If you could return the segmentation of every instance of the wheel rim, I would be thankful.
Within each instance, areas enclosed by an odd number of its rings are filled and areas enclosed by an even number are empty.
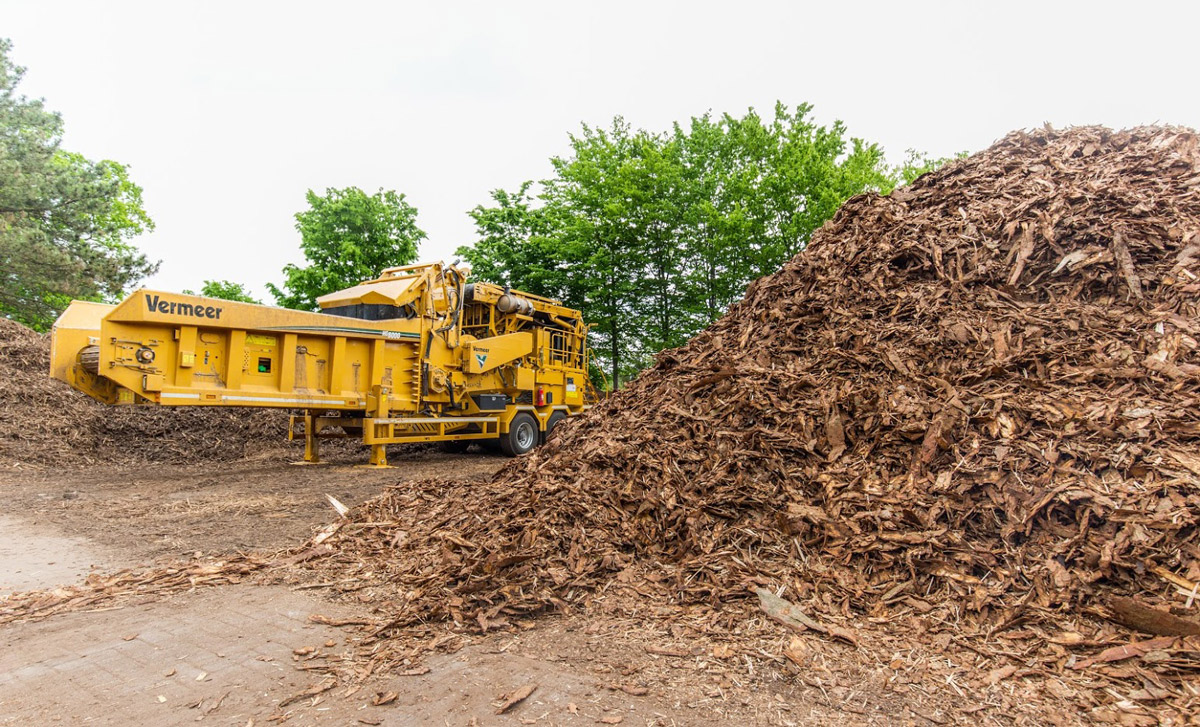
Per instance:
[[[534,426],[527,421],[523,421],[518,425],[516,433],[516,443],[520,450],[526,450],[533,447],[535,436]]]

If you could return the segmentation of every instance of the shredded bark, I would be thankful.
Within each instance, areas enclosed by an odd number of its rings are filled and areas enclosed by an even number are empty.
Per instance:
[[[236,460],[269,452],[285,455],[287,416],[277,411],[221,408],[137,406],[107,407],[49,377],[50,336],[39,334],[15,322],[0,317],[0,411],[0,467],[81,467],[100,462],[110,464],[175,463]]]
[[[560,610],[626,607],[641,617],[686,620],[699,633],[749,634],[740,624],[761,618],[755,596],[786,599],[788,609],[860,649],[962,648],[982,660],[979,684],[1000,689],[1008,680],[1040,678],[1055,700],[1070,692],[1089,721],[1149,720],[1145,705],[1186,718],[1196,713],[1200,638],[1187,634],[1198,610],[1200,486],[1200,155],[1195,131],[1174,127],[1045,129],[1011,134],[987,150],[945,167],[890,195],[853,198],[782,271],[755,282],[726,316],[584,416],[563,422],[546,446],[512,463],[487,483],[405,482],[352,510],[322,542],[272,572],[330,585],[378,617],[359,644],[370,673],[434,646],[388,651],[388,638],[436,620],[486,632],[527,615]],[[1146,639],[1136,624],[1171,629],[1174,635]]]
[[[1197,236],[1200,231],[1200,155],[1193,130],[1150,126],[1124,131],[1084,127],[1013,133],[985,151],[942,168],[889,196],[856,196],[786,268],[751,285],[743,301],[691,343],[660,355],[655,367],[582,418],[567,421],[544,448],[515,462],[484,486],[429,482],[400,485],[355,510],[333,539],[333,554],[303,565],[354,583],[356,600],[376,604],[386,616],[376,636],[432,619],[484,624],[516,615],[583,606],[617,582],[661,603],[744,609],[757,586],[783,593],[817,621],[852,619],[875,628],[951,634],[982,655],[1008,653],[996,636],[1027,641],[1062,673],[1064,643],[1093,654],[1100,645],[1133,640],[1103,616],[1112,596],[1134,596],[1151,607],[1185,608],[1185,595],[1156,572],[1200,581],[1200,401]],[[1182,637],[1157,650],[1156,676],[1194,673],[1200,663],[1197,641]]]

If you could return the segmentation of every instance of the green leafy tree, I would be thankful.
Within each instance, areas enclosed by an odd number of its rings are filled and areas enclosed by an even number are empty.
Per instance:
[[[734,172],[744,201],[752,235],[750,245],[755,266],[746,282],[775,271],[807,245],[813,233],[831,217],[847,198],[865,191],[886,191],[891,187],[883,152],[878,146],[859,139],[847,138],[845,126],[839,121],[828,127],[819,126],[809,118],[811,106],[803,103],[792,110],[778,103],[771,122],[762,121],[752,109],[743,119],[726,118],[725,123],[734,142],[744,152],[736,162]]]
[[[256,304],[261,304],[261,301],[253,297],[242,284],[224,280],[219,281],[205,280],[198,294],[191,290],[184,290],[183,293],[189,295],[195,295],[232,301]]]
[[[634,347],[639,353],[639,365],[655,352],[683,344],[690,336],[696,326],[687,301],[685,273],[688,235],[691,231],[686,228],[684,214],[687,195],[678,142],[669,138],[640,132],[635,136],[631,157],[623,168],[628,203],[627,220],[630,236],[641,241],[644,268],[641,274],[636,306],[642,327]]]
[[[418,243],[427,236],[416,224],[417,209],[408,203],[402,193],[381,190],[371,196],[354,186],[344,189],[327,189],[323,196],[307,191],[309,209],[295,214],[296,228],[301,234],[301,247],[308,264],[302,267],[290,264],[283,269],[284,280],[282,288],[267,284],[278,305],[294,309],[315,310],[320,296],[375,278],[385,268],[410,264],[416,259]]]
[[[126,166],[108,159],[96,162],[60,148],[64,122],[59,115],[46,109],[42,100],[27,98],[16,91],[24,71],[9,59],[10,41],[0,39],[0,314],[45,331],[71,299],[116,300],[133,285],[158,269],[128,241],[154,226],[143,205],[142,189],[131,180]]]
[[[737,145],[727,132],[725,120],[714,120],[709,114],[691,119],[686,130],[676,123],[673,136],[679,150],[679,162],[684,179],[682,192],[683,228],[691,232],[685,243],[681,286],[684,290],[689,309],[703,322],[716,320],[741,293],[751,263],[745,256],[745,243],[750,234],[747,206],[743,200],[746,192],[734,173],[737,163]]]
[[[681,261],[681,293],[693,324],[683,333],[689,336],[718,317],[741,295],[749,281],[774,271],[806,246],[814,233],[849,196],[865,191],[890,189],[892,184],[879,147],[848,137],[840,121],[827,128],[810,120],[811,107],[803,104],[793,109],[777,103],[772,119],[763,119],[752,109],[741,118],[725,115],[716,120],[709,114],[691,120],[687,128],[676,124],[673,135],[685,181],[679,188],[685,219],[679,239],[684,249]]]
[[[592,325],[593,356],[610,372],[612,384],[627,380],[659,350],[679,345],[724,313],[753,279],[776,270],[807,245],[812,235],[848,197],[866,191],[888,192],[897,183],[878,146],[849,137],[841,122],[822,127],[811,120],[811,107],[778,105],[767,119],[750,110],[743,117],[703,115],[662,135],[632,128],[618,117],[609,128],[585,127],[571,138],[571,154],[551,160],[554,173],[535,200],[526,182],[517,194],[492,193],[496,206],[473,209],[480,241],[459,253],[472,263],[475,276],[558,298],[581,310]]]
[[[951,157],[931,157],[927,154],[913,149],[908,149],[904,161],[893,169],[892,176],[896,186],[910,184],[922,175],[935,170],[948,163],[968,156],[967,152],[960,152]]]
[[[638,345],[643,327],[642,297],[646,265],[645,246],[640,236],[635,217],[639,199],[634,198],[633,167],[640,140],[625,121],[617,117],[608,130],[584,126],[581,135],[570,135],[573,155],[550,160],[557,175],[544,183],[543,199],[551,211],[547,218],[555,221],[555,266],[567,271],[565,287],[567,303],[580,308],[593,326],[593,353],[606,365],[614,388],[642,363]]]
[[[530,194],[531,181],[526,181],[514,192],[498,189],[491,192],[493,207],[478,206],[468,213],[475,223],[478,238],[474,245],[460,247],[455,253],[470,265],[473,277],[500,285],[514,287],[538,295],[562,297],[564,281],[559,258],[548,235],[555,227],[548,218],[551,210],[536,204],[537,200]]]

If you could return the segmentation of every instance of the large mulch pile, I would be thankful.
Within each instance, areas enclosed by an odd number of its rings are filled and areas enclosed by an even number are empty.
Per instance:
[[[952,719],[1075,723],[1192,724],[1200,710],[1200,278],[1200,141],[1188,128],[1147,127],[1124,131],[1084,127],[1015,133],[888,196],[853,198],[780,273],[758,280],[727,316],[585,416],[564,423],[549,443],[481,484],[427,481],[397,485],[321,531],[306,547],[272,559],[231,563],[235,578],[268,566],[269,577],[332,590],[374,612],[357,649],[326,667],[361,674],[403,666],[429,647],[405,638],[440,620],[488,632],[537,613],[561,609],[637,617],[682,641],[721,640],[712,653],[779,662],[798,680],[821,679],[833,662],[813,644],[842,649],[918,692],[958,695]],[[91,588],[43,599],[38,593],[8,599],[5,620],[95,603]],[[163,580],[168,590],[186,586],[157,571],[114,576],[105,599]],[[763,611],[803,635],[772,646]],[[7,411],[15,399],[14,382],[0,381]],[[19,345],[6,344],[0,362],[8,369]],[[14,440],[6,428],[0,456]]]
[[[185,463],[201,461],[229,461],[281,449],[285,444],[287,417],[283,412],[219,409],[105,406],[49,377],[50,338],[9,320],[0,318],[0,412],[0,466],[73,467],[97,464]]]
[[[817,623],[909,635],[947,633],[1002,665],[994,676],[1083,674],[1113,718],[1145,719],[1138,705],[1168,703],[1184,714],[1199,705],[1195,680],[1200,660],[1195,584],[1200,581],[1200,280],[1200,152],[1195,131],[1150,126],[1124,131],[1083,127],[1012,133],[990,148],[921,178],[890,196],[856,196],[783,271],[755,282],[728,315],[684,347],[666,352],[638,380],[482,486],[424,484],[398,487],[356,510],[333,539],[333,553],[308,564],[378,607],[395,627],[443,617],[486,624],[518,615],[592,602],[617,582],[664,604],[693,604],[721,615],[756,609],[754,586],[782,594]]]

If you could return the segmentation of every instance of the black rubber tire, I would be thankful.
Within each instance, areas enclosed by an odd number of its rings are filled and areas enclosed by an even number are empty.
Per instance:
[[[542,437],[543,444],[546,440],[547,441],[557,424],[567,418],[567,415],[561,411],[554,411],[547,420],[545,430]]]
[[[509,431],[500,436],[500,447],[507,456],[517,456],[533,449],[539,443],[539,433],[537,421],[533,416],[525,412],[521,412],[516,415],[509,425]]]

